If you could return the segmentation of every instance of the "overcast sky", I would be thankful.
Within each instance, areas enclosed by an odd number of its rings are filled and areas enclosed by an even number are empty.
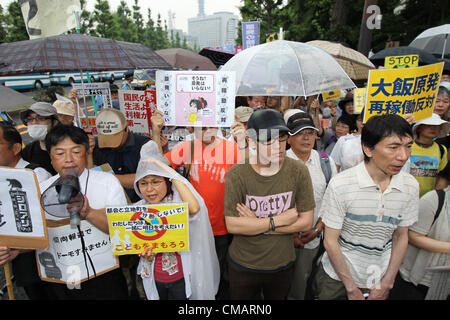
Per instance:
[[[156,21],[157,14],[160,13],[163,20],[168,20],[168,11],[171,10],[175,13],[174,26],[176,28],[187,32],[187,18],[196,17],[198,12],[198,0],[139,0],[139,5],[145,20],[147,17],[147,8],[152,9],[152,18]],[[238,6],[242,5],[240,0],[204,0],[204,10],[207,15],[220,11],[228,11],[233,13],[240,17]],[[112,10],[115,11],[121,0],[110,0],[109,3]],[[12,0],[0,0],[0,5],[5,9]],[[88,9],[93,10],[96,0],[88,0]],[[126,0],[127,3],[131,10],[134,0]]]

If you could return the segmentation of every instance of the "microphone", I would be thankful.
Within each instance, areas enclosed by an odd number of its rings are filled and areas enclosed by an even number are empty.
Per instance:
[[[80,208],[79,204],[81,195],[79,192],[80,188],[78,178],[78,170],[72,169],[64,173],[61,177],[61,184],[58,189],[58,200],[60,204],[67,204],[67,209],[69,213],[70,221],[70,225],[73,230],[80,225]]]
[[[63,218],[70,217],[70,222],[71,228],[75,228],[80,225],[80,212],[84,204],[84,197],[81,192],[79,178],[78,179],[79,174],[77,170],[72,169],[65,172],[44,191],[40,201],[42,206],[47,213],[58,218]]]

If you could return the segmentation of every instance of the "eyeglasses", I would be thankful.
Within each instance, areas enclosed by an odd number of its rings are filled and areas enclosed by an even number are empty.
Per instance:
[[[164,181],[165,180],[154,180],[148,181],[142,180],[144,181],[139,181],[139,186],[145,187],[149,185],[152,187],[156,188],[160,186]]]
[[[314,136],[316,135],[316,131],[314,130],[303,130],[301,131],[296,134],[297,136],[306,137],[306,136],[309,137]]]
[[[287,133],[283,133],[283,134],[273,137],[266,141],[262,141],[258,140],[258,142],[262,144],[268,146],[266,145],[271,145],[275,143],[277,141],[282,142],[286,142],[288,140],[289,136]]]
[[[35,117],[29,117],[25,118],[25,123],[39,122],[42,122],[51,118],[48,117],[40,116],[39,115]]]

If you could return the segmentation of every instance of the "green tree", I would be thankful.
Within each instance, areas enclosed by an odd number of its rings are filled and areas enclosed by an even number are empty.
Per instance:
[[[6,25],[5,29],[7,30],[7,35],[4,42],[13,42],[25,40],[28,40],[29,38],[24,21],[19,1],[13,1],[8,5],[7,9],[7,13],[5,16],[5,21]]]
[[[137,28],[137,32],[140,39],[142,37],[144,33],[145,25],[143,17],[141,13],[140,14],[140,9],[141,9],[138,3],[138,0],[134,0],[134,5],[132,6],[133,12],[133,21]]]
[[[94,34],[100,37],[109,38],[114,39],[117,35],[114,17],[110,10],[109,2],[105,0],[97,0],[94,9],[93,16],[93,20],[96,24]]]
[[[4,10],[2,6],[0,4],[0,43],[2,43],[6,41],[7,33],[7,24],[6,15],[4,14]]]
[[[80,27],[80,33],[83,34],[91,35],[94,31],[93,29],[94,21],[92,13],[87,10],[86,8],[87,0],[80,0],[80,4],[81,10],[79,17],[80,19],[79,23]]]
[[[122,0],[119,5],[116,12],[113,15],[115,22],[115,37],[114,39],[123,41],[134,42],[139,42],[137,27],[134,22],[132,18],[132,14],[125,1]]]

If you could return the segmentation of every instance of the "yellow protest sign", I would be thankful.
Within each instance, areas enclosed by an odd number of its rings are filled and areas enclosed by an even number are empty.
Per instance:
[[[275,32],[275,33],[268,34],[266,38],[266,43],[271,42],[277,40],[281,39],[280,38],[280,37],[279,33]]]
[[[356,114],[360,114],[362,111],[365,105],[365,97],[367,89],[368,88],[355,88],[353,92],[354,104],[353,102],[354,109],[354,113]]]
[[[135,205],[111,207],[106,207],[111,243],[114,255],[137,254],[143,252],[146,247],[153,247],[153,252],[166,252],[189,251],[188,224],[188,207],[187,203],[167,203],[169,204],[145,205]]]
[[[434,108],[436,96],[444,63],[443,62],[435,64],[415,68],[397,69],[385,69],[369,70],[368,82],[364,116],[364,123],[371,117],[375,115],[388,114],[397,114],[402,116],[406,114],[410,114],[414,115],[416,121],[426,118],[431,116]]]
[[[419,61],[419,55],[404,55],[400,56],[389,56],[385,58],[385,68],[389,69],[396,68],[405,68],[418,67]]]
[[[322,95],[323,101],[327,101],[339,98],[341,97],[341,92],[340,90],[336,90],[334,91],[326,92],[322,93]]]

